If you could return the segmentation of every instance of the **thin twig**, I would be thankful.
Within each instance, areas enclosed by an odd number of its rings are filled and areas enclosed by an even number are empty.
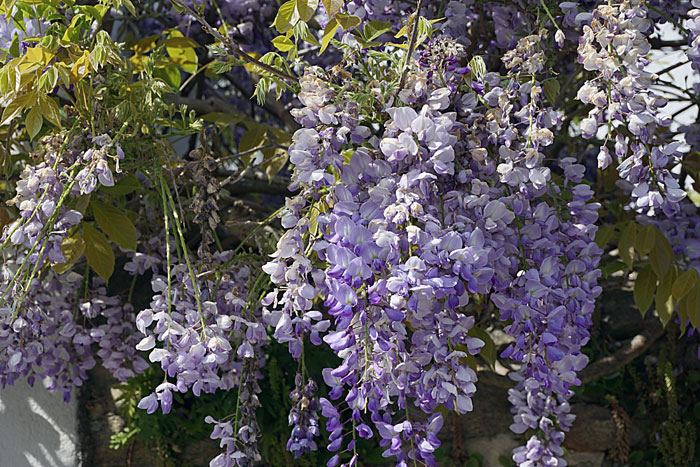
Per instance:
[[[639,334],[634,337],[626,344],[615,353],[595,361],[585,368],[579,374],[579,378],[584,384],[614,372],[620,369],[643,353],[657,340],[664,334],[664,329],[658,319],[649,319],[645,324],[645,329]]]
[[[251,63],[264,70],[282,79],[298,83],[298,78],[288,74],[283,71],[264,63],[248,54],[241,49],[238,43],[230,38],[224,36],[208,23],[205,18],[200,15],[187,5],[179,0],[170,0],[175,4],[186,11],[190,15],[194,17],[201,25],[205,32],[212,36],[220,42],[235,55],[247,62]]]
[[[410,36],[407,53],[398,87],[398,91],[402,90],[407,78],[410,64],[410,60],[416,45],[418,32],[418,22],[420,18],[419,14],[422,6],[423,0],[418,0],[415,12],[413,14],[409,19],[410,32]]]
[[[681,61],[667,67],[655,73],[659,76],[660,76],[673,70],[679,67],[690,63],[689,59],[688,61]]]

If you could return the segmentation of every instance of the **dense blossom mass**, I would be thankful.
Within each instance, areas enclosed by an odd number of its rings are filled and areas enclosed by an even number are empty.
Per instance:
[[[513,433],[523,436],[511,459],[520,467],[568,465],[562,444],[575,419],[569,403],[594,350],[588,348],[606,265],[630,272],[653,293],[635,291],[635,303],[644,314],[655,297],[656,314],[666,326],[675,312],[682,334],[700,326],[700,221],[690,186],[699,175],[700,126],[675,118],[697,105],[698,87],[667,79],[678,66],[700,71],[700,1],[647,0],[542,2],[346,0],[312,1],[133,2],[115,0],[96,7],[17,4],[0,19],[0,99],[6,148],[0,148],[3,187],[13,192],[0,212],[0,385],[39,380],[68,399],[99,361],[118,381],[136,385],[131,408],[171,416],[180,399],[227,392],[236,394],[233,414],[209,408],[202,417],[222,451],[209,464],[214,467],[247,466],[266,460],[262,387],[284,388],[286,460],[309,454],[333,467],[362,465],[362,440],[368,440],[398,466],[437,465],[445,413],[469,414],[482,372],[508,360]],[[679,44],[687,61],[653,73],[654,50]],[[290,364],[265,382],[266,365],[280,344]],[[150,370],[159,375],[156,383],[135,377]],[[262,221],[262,212],[275,203],[282,207]],[[497,350],[492,335],[497,331],[506,338]],[[666,41],[669,28],[683,39]]]

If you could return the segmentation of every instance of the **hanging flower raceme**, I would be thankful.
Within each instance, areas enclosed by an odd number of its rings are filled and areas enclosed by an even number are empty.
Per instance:
[[[667,100],[649,89],[653,78],[645,69],[649,61],[646,57],[651,47],[645,36],[650,32],[651,23],[647,18],[647,11],[639,0],[628,0],[614,6],[602,5],[594,10],[589,24],[583,26],[583,34],[578,48],[579,60],[586,70],[595,72],[596,76],[584,84],[578,91],[577,98],[583,102],[594,106],[580,125],[583,138],[592,138],[598,133],[600,125],[606,125],[606,136],[598,157],[598,168],[605,169],[614,162],[607,144],[614,137],[614,152],[620,177],[631,184],[632,203],[635,209],[652,214],[660,210],[673,211],[676,205],[685,195],[671,169],[680,162],[682,156],[679,150],[679,143],[667,143],[660,139],[659,129],[670,124],[670,117],[663,116],[661,110],[667,105]],[[614,128],[613,121],[622,123],[632,136],[626,137]]]

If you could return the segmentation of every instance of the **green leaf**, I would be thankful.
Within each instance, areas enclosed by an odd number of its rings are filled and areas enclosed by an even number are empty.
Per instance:
[[[138,179],[135,175],[130,174],[123,177],[114,186],[110,187],[101,186],[99,190],[112,195],[126,195],[136,191],[142,189],[142,186]]]
[[[560,91],[560,85],[559,81],[555,78],[551,78],[543,81],[543,90],[546,97],[550,104],[555,105],[558,96]]]
[[[485,331],[477,327],[473,327],[468,331],[468,335],[483,340],[485,345],[482,348],[479,354],[482,357],[490,364],[492,369],[495,364],[497,356],[496,348],[494,343],[490,335]]]
[[[166,67],[156,68],[153,73],[154,77],[162,79],[166,83],[173,89],[171,90],[177,91],[181,84],[181,73],[179,69],[176,65],[172,65]]]
[[[219,112],[212,112],[202,116],[202,119],[207,122],[212,122],[216,124],[221,130],[231,125],[235,125],[240,123],[243,121],[244,117],[227,113]]]
[[[618,245],[619,255],[622,260],[630,267],[631,267],[634,261],[634,248],[637,232],[637,224],[631,221],[623,231]]]
[[[652,303],[656,286],[657,279],[650,265],[647,264],[638,274],[636,279],[633,293],[634,301],[642,316],[643,317],[645,315]]]
[[[122,211],[114,207],[105,205],[94,200],[91,204],[94,216],[99,226],[113,242],[123,249],[128,250],[135,251],[137,244],[137,232],[135,227],[129,218],[122,213]]]
[[[605,225],[600,227],[596,232],[595,241],[597,245],[601,248],[605,248],[605,247],[609,242],[615,230],[614,226],[609,225]]]
[[[296,7],[297,0],[290,0],[281,5],[273,23],[273,26],[277,29],[279,33],[283,34],[292,29],[299,20],[299,14]]]
[[[69,237],[64,239],[61,245],[61,251],[66,258],[66,262],[53,265],[52,267],[56,273],[63,274],[73,267],[83,254],[85,250],[85,243],[82,237],[76,235]]]
[[[391,31],[391,24],[387,22],[382,22],[378,20],[375,20],[365,24],[363,31],[366,40],[371,41],[377,38],[383,34]]]
[[[656,229],[652,224],[647,224],[638,231],[635,242],[635,249],[642,255],[646,255],[650,253],[654,246],[656,241]]]
[[[47,69],[39,78],[39,89],[46,93],[52,93],[58,81],[58,70],[52,66]]]
[[[693,268],[689,269],[680,274],[673,284],[671,291],[674,298],[680,301],[698,284],[700,278],[697,271]]]
[[[649,255],[651,265],[658,277],[664,277],[673,260],[676,259],[670,244],[663,234],[656,229],[654,229],[656,233],[656,238],[654,247]]]
[[[339,27],[339,24],[335,17],[329,21],[324,30],[321,42],[321,49],[319,53],[323,53],[330,43],[336,32]]]
[[[672,285],[676,277],[675,270],[674,268],[670,268],[659,284],[657,290],[655,299],[656,305],[656,310],[660,320],[665,327],[671,318],[675,307],[675,301],[671,293]]]
[[[60,128],[61,126],[61,119],[59,107],[53,99],[44,94],[39,94],[39,105],[42,113],[45,118],[54,125]]]
[[[361,24],[361,19],[357,16],[341,13],[337,13],[335,18],[338,22],[338,24],[342,27],[344,31],[348,31],[348,30]]]
[[[275,152],[274,156],[266,160],[261,164],[267,176],[269,181],[272,181],[275,176],[283,169],[286,164],[288,160],[288,155],[287,151],[281,150]]]
[[[339,11],[343,6],[343,0],[321,0],[325,10],[329,18]]]
[[[298,15],[302,21],[307,22],[312,18],[318,6],[319,0],[296,0],[296,9]]]
[[[678,313],[681,320],[681,327],[684,329],[686,325],[686,320],[690,320],[691,325],[695,328],[700,328],[700,284],[697,284],[680,302],[678,308]]]
[[[281,35],[276,37],[272,40],[272,44],[279,50],[282,52],[286,52],[294,48],[295,44],[287,36]]]
[[[85,255],[89,265],[96,273],[106,281],[108,281],[114,270],[115,260],[114,253],[105,235],[97,230],[89,224],[83,224],[83,238],[85,242]]]
[[[252,123],[248,125],[248,130],[245,131],[242,136],[239,143],[239,152],[245,152],[258,147],[263,146],[267,136],[266,126]]]
[[[601,267],[601,271],[603,274],[603,278],[607,278],[615,272],[620,271],[627,269],[626,264],[618,260],[608,263]]]
[[[27,115],[25,122],[26,127],[28,134],[29,132],[30,139],[34,139],[41,129],[43,122],[43,116],[42,118],[40,107],[34,105],[31,109]]]
[[[171,31],[166,42],[166,49],[173,63],[179,66],[187,73],[194,73],[197,69],[198,57],[194,47],[190,42],[195,42],[185,38],[181,32],[176,30]],[[175,45],[167,45],[168,40],[172,44],[177,44]],[[187,41],[186,43],[182,43],[183,40]]]

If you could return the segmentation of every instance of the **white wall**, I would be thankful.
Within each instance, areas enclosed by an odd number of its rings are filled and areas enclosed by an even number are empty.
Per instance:
[[[76,394],[69,403],[63,402],[62,394],[46,391],[40,381],[30,388],[23,379],[13,385],[0,390],[0,467],[78,467],[78,428]]]

